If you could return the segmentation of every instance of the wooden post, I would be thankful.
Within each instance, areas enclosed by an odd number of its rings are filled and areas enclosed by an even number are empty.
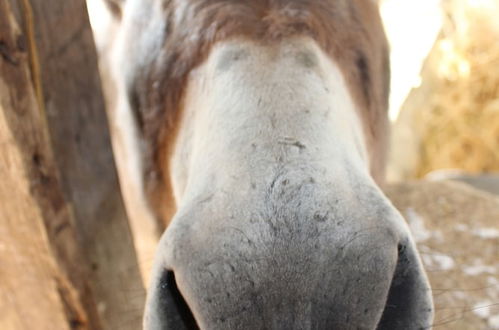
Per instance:
[[[1,239],[0,248],[0,329],[101,329],[95,303],[87,277],[85,258],[82,254],[77,243],[73,224],[74,220],[71,207],[62,193],[59,177],[50,145],[46,123],[37,101],[33,82],[26,36],[20,31],[9,2],[1,1],[0,6],[0,159],[0,235]]]
[[[0,187],[0,329],[140,329],[144,293],[131,237],[120,193],[113,159],[97,67],[97,61],[84,0],[1,0],[0,5],[0,177],[2,181]]]

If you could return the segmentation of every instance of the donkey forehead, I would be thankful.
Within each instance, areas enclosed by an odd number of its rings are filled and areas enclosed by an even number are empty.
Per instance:
[[[125,11],[120,57],[115,66],[125,82],[139,128],[144,139],[144,170],[158,178],[167,178],[169,152],[157,156],[153,150],[164,150],[175,138],[190,73],[206,61],[213,50],[213,46],[234,38],[247,39],[264,46],[268,46],[300,36],[312,39],[330,57],[338,64],[359,111],[370,155],[373,175],[380,176],[377,170],[382,168],[388,94],[388,64],[387,45],[375,1],[367,0],[326,0],[322,1],[300,0],[277,1],[261,0],[248,1],[236,0],[203,0],[145,1],[130,0]],[[314,66],[316,58],[305,48],[297,54],[303,65]],[[149,197],[154,200],[162,188],[157,185],[146,189],[153,195]],[[229,60],[244,55],[239,50],[226,54]],[[230,62],[219,61],[221,69]]]
[[[216,76],[225,72],[234,73],[230,69],[236,64],[246,68],[253,72],[268,70],[268,68],[263,68],[262,64],[276,64],[285,61],[293,65],[297,64],[297,68],[305,69],[321,75],[328,70],[324,68],[330,60],[312,39],[300,37],[287,38],[284,42],[276,42],[271,45],[266,45],[250,40],[235,38],[217,44],[212,50],[205,63],[204,67],[209,67],[210,74]],[[234,71],[245,71],[239,67]],[[193,70],[196,74],[201,70]],[[201,66],[200,69],[206,69]],[[246,64],[241,65],[242,62]]]
[[[146,71],[145,75],[162,76],[165,84],[170,76],[181,77],[205,60],[213,45],[220,41],[235,37],[244,37],[269,44],[298,35],[308,36],[315,40],[327,53],[338,61],[349,81],[353,86],[354,93],[366,103],[376,95],[368,95],[368,89],[377,87],[364,85],[385,80],[387,45],[375,3],[370,0],[329,0],[321,1],[299,0],[277,1],[259,0],[249,1],[227,0],[187,0],[169,2],[161,5],[155,2],[149,10],[143,8],[144,4],[132,6],[131,12],[133,27],[130,31],[142,31],[137,48],[146,49],[150,53],[153,48],[158,48],[158,42],[163,42],[161,56],[155,57],[143,53],[146,62],[152,59],[155,69]]]
[[[214,44],[234,37],[251,39],[263,44],[270,44],[298,35],[311,37],[326,53],[337,61],[344,74],[354,97],[365,112],[381,112],[387,106],[387,45],[375,2],[370,0],[328,0],[322,1],[300,0],[277,1],[259,0],[250,1],[226,0],[184,0],[167,2],[157,1],[147,5],[139,1],[132,2],[128,11],[128,27],[125,38],[135,47],[126,52],[125,61],[132,61],[128,82],[138,95],[139,119],[143,119],[145,131],[150,130],[153,137],[158,135],[158,117],[150,114],[161,107],[164,116],[172,116],[180,110],[182,94],[189,73],[206,59]]]

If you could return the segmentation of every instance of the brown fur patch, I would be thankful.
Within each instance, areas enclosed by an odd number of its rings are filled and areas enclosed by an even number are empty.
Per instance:
[[[177,6],[179,1],[164,1],[164,18],[167,22],[166,35],[161,53],[151,67],[138,74],[132,91],[136,97],[137,115],[145,140],[149,142],[146,164],[147,175],[153,176],[155,180],[146,180],[154,208],[167,220],[173,212],[173,202],[170,198],[170,211],[164,209],[171,191],[168,168],[169,158],[175,137],[176,126],[181,112],[181,103],[189,73],[206,59],[212,46],[216,43],[230,38],[241,37],[268,44],[295,36],[310,36],[340,65],[360,112],[364,127],[371,163],[371,174],[378,180],[382,180],[388,127],[386,112],[388,100],[389,71],[388,66],[388,48],[376,3],[370,0],[183,0],[182,6]]]

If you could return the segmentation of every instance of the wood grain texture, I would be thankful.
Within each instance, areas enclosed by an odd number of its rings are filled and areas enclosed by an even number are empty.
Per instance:
[[[139,329],[141,324],[144,291],[126,215],[121,196],[111,148],[108,126],[98,72],[96,52],[88,19],[85,1],[30,0],[36,32],[36,43],[39,55],[41,84],[43,88],[43,100],[56,161],[60,168],[62,183],[65,196],[73,204],[78,238],[91,265],[91,276],[99,311],[105,329]]]
[[[85,259],[76,243],[71,206],[66,201],[62,192],[58,173],[49,141],[46,123],[37,101],[31,66],[32,59],[27,44],[27,36],[21,30],[15,14],[8,2],[0,2],[0,129],[0,177],[2,181],[0,188],[0,235],[2,239],[0,247],[0,293],[0,328],[8,329],[100,329],[95,303],[91,294],[85,268]]]
[[[0,317],[0,329],[40,329],[140,329],[144,292],[115,170],[97,67],[97,61],[84,0],[73,1],[53,0],[9,0],[0,2],[0,140],[1,146],[0,173],[3,183],[0,189],[1,216],[0,277],[2,295]]]

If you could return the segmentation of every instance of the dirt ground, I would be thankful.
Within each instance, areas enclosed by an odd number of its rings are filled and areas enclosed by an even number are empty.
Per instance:
[[[499,197],[473,188],[467,184],[456,182],[430,182],[420,181],[389,186],[385,191],[394,204],[406,218],[416,240],[433,289],[436,312],[434,324],[435,329],[469,330],[492,329],[499,329]]]

